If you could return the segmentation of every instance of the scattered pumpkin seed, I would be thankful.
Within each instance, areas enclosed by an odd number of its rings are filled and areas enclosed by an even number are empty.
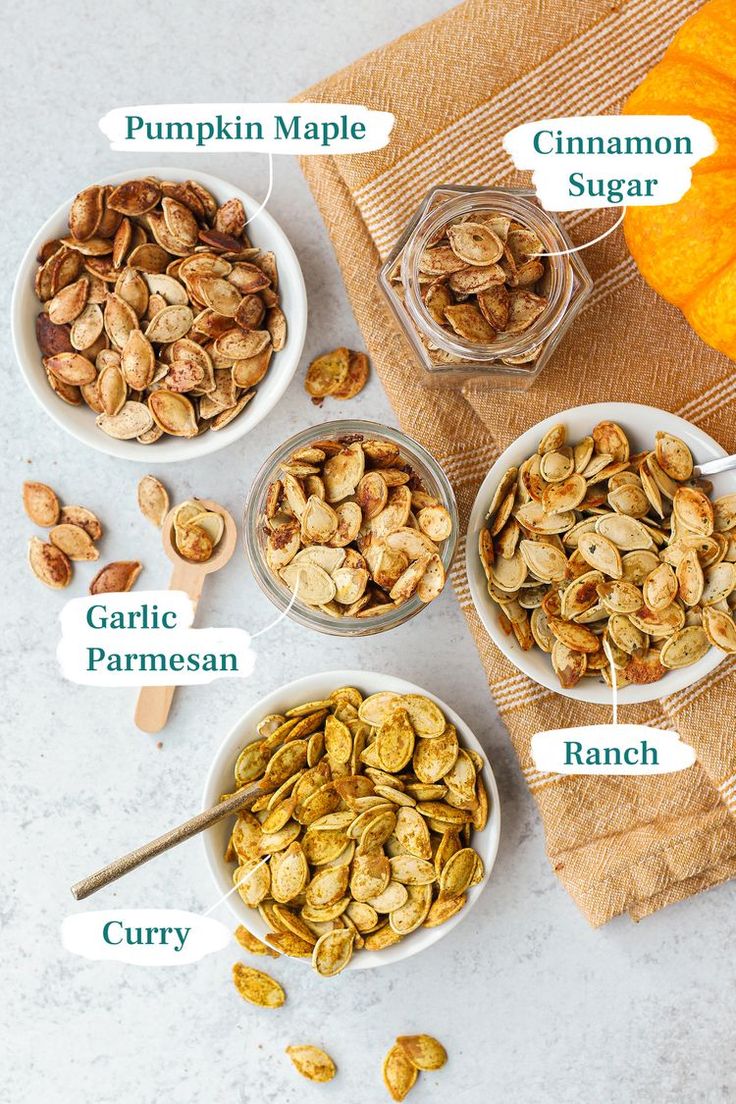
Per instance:
[[[277,1008],[282,1006],[286,999],[286,995],[281,985],[266,973],[237,962],[232,968],[233,980],[235,986],[241,997],[250,1003],[264,1008]]]
[[[285,1051],[300,1074],[308,1080],[321,1083],[329,1082],[335,1077],[337,1070],[335,1063],[325,1051],[312,1045],[291,1045],[286,1047]]]
[[[57,524],[60,514],[60,503],[53,489],[44,483],[27,481],[23,485],[23,504],[28,517],[37,525],[44,528],[50,528]]]

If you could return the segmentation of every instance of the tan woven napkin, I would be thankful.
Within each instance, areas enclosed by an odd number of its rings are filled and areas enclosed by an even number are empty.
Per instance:
[[[304,158],[302,167],[330,232],[354,310],[373,360],[403,428],[436,453],[454,484],[465,523],[478,486],[497,454],[524,429],[555,411],[606,398],[650,403],[684,415],[736,452],[736,372],[731,361],[709,350],[691,331],[678,312],[659,299],[640,279],[619,232],[584,254],[596,284],[593,296],[534,387],[526,393],[500,392],[479,384],[438,392],[425,386],[377,288],[377,269],[427,191],[434,185],[518,182],[500,141],[509,127],[547,115],[613,112],[659,58],[681,23],[701,6],[699,0],[468,0],[443,16],[375,52],[303,94],[303,99],[359,103],[397,115],[390,146],[370,155]],[[581,705],[539,687],[511,666],[489,640],[470,603],[461,548],[453,580],[483,661],[491,689],[544,822],[549,857],[558,876],[591,923],[597,925],[626,910],[635,919],[736,875],[736,741],[732,734],[736,661],[727,658],[707,680],[651,705],[625,708],[622,719],[676,730],[697,749],[698,763],[688,771],[650,779],[551,777],[533,768],[529,739],[535,731],[610,719],[610,710]],[[564,219],[574,239],[590,240],[613,221],[610,212],[580,213]]]

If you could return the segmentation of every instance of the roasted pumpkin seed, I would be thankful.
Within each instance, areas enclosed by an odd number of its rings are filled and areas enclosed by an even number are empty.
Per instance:
[[[241,997],[250,1003],[265,1008],[277,1008],[282,1006],[286,999],[286,995],[281,985],[266,973],[247,966],[242,963],[236,963],[233,967],[233,981],[236,988]]]
[[[148,475],[141,478],[138,484],[137,494],[139,507],[144,516],[155,525],[160,528],[169,509],[169,497],[165,487],[156,477]]]
[[[329,1082],[335,1077],[337,1070],[335,1063],[325,1051],[312,1045],[290,1045],[285,1048],[286,1053],[299,1073],[306,1079],[314,1082],[323,1083]]]

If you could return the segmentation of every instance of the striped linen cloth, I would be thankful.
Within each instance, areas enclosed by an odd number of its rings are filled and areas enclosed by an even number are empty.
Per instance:
[[[355,313],[373,360],[403,428],[435,453],[453,482],[465,524],[479,484],[502,449],[530,425],[558,411],[591,401],[630,400],[667,408],[701,426],[731,451],[736,451],[736,373],[731,362],[703,345],[678,313],[644,285],[618,231],[584,254],[595,283],[594,293],[534,387],[526,393],[501,393],[477,381],[439,395],[423,382],[375,284],[377,269],[428,190],[436,184],[521,183],[500,142],[510,127],[547,115],[617,112],[625,98],[661,56],[680,24],[702,5],[697,0],[468,0],[464,3],[307,91],[298,99],[361,103],[397,115],[390,146],[369,155],[305,158],[301,164],[331,236]],[[697,764],[686,772],[650,778],[599,778],[546,775],[534,768],[529,739],[538,730],[610,720],[610,710],[576,703],[542,688],[517,671],[491,644],[470,602],[461,545],[452,580],[477,645],[492,692],[541,815],[552,867],[592,925],[599,925],[625,911],[635,920],[736,875],[736,745],[730,727],[734,711],[736,659],[728,659],[695,686],[648,705],[626,708],[625,720],[676,730],[697,749]],[[589,241],[614,221],[610,211],[584,211],[563,218],[574,240]]]

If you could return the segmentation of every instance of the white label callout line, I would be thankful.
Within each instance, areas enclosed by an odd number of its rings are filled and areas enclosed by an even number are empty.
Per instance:
[[[626,212],[625,208],[618,219],[612,226],[589,242],[567,249],[559,251],[541,252],[531,255],[535,257],[551,257],[568,255],[586,249],[603,240],[617,229],[623,222]]]

